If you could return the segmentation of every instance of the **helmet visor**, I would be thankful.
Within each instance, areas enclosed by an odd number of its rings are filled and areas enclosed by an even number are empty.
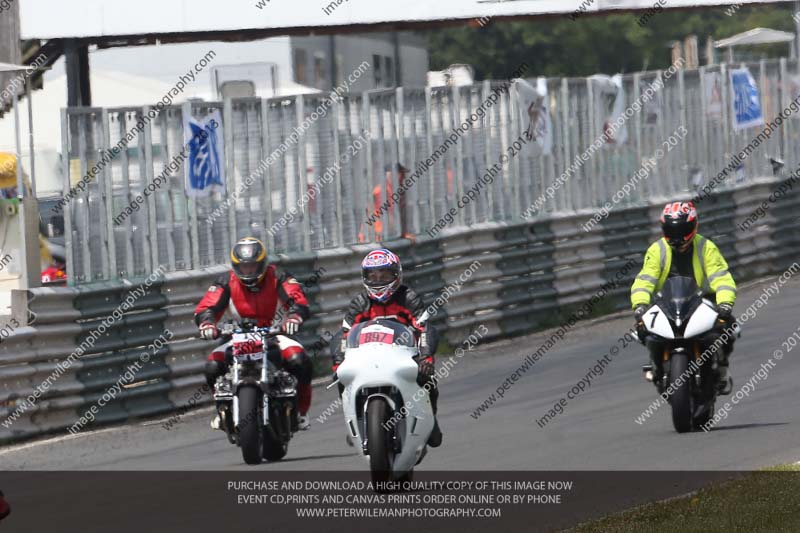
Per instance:
[[[375,268],[371,269],[365,269],[364,276],[364,281],[371,286],[377,286],[388,285],[397,279],[397,274],[392,268]]]
[[[249,262],[245,263],[240,263],[238,266],[238,271],[242,276],[247,277],[258,276],[259,272],[259,263],[253,262]]]
[[[663,232],[666,239],[672,247],[682,247],[689,241],[690,241],[694,233],[694,225],[687,223],[682,224],[663,224]]]

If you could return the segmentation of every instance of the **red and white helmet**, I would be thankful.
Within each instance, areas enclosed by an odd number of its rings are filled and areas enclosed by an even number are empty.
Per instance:
[[[368,253],[361,263],[362,275],[362,281],[370,299],[379,302],[384,302],[390,299],[401,285],[402,279],[402,269],[400,261],[397,255],[387,249],[378,249]]]
[[[660,219],[664,236],[672,248],[681,248],[692,241],[697,233],[698,221],[697,213],[693,202],[674,202],[669,203],[665,206]]]

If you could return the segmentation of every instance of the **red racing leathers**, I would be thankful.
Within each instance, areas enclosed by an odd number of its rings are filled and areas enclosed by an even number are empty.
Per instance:
[[[425,330],[428,316],[423,302],[415,292],[406,285],[401,285],[387,302],[377,302],[369,298],[365,290],[361,292],[349,304],[342,326],[345,331],[349,331],[356,324],[378,318],[392,318],[404,324],[411,326],[421,333]]]
[[[274,265],[269,265],[262,281],[253,289],[244,286],[232,271],[219,276],[209,288],[195,310],[195,321],[198,326],[204,323],[216,324],[226,311],[234,318],[256,320],[259,327],[266,327],[272,324],[279,304],[283,305],[287,317],[296,317],[304,321],[309,315],[308,302],[299,282],[288,273],[278,272]],[[286,369],[298,379],[298,409],[301,415],[305,415],[309,409],[311,401],[311,389],[312,365],[301,344],[286,335],[278,335],[276,339]],[[216,382],[216,378],[226,372],[229,362],[226,358],[227,344],[221,344],[210,354],[206,367],[206,377],[211,387]]]
[[[401,285],[387,302],[378,302],[370,299],[366,291],[361,292],[350,303],[342,325],[342,338],[345,339],[351,328],[356,324],[378,318],[391,318],[414,328],[418,333],[421,358],[418,362],[421,368],[428,365],[432,372],[434,357],[438,342],[436,331],[427,321],[429,317],[423,301],[412,289],[405,285]],[[343,358],[342,348],[334,350],[333,371],[335,372]],[[431,402],[435,405],[438,392],[435,385],[431,391]],[[425,381],[429,380],[430,376],[420,378],[420,386]]]

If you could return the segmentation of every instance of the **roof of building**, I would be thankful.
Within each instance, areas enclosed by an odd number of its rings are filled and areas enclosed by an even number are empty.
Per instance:
[[[171,1],[155,0],[83,0],[78,3],[61,0],[27,0],[20,4],[22,39],[84,38],[111,43],[127,39],[158,38],[164,40],[206,39],[215,33],[225,32],[225,38],[231,40],[246,40],[273,35],[325,31],[332,32],[411,28],[425,23],[503,17],[563,15],[578,11],[585,14],[623,10],[648,10],[653,8],[654,0],[479,0],[405,0],[401,2],[366,0],[227,0],[222,8],[218,0]],[[706,7],[735,4],[724,0],[670,0],[662,9]],[[763,3],[765,0],[740,0],[737,4]],[[790,0],[771,0],[775,3]]]

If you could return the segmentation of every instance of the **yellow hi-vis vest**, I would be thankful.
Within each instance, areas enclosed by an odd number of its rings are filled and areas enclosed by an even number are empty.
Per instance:
[[[698,234],[693,238],[693,273],[698,286],[705,292],[715,292],[717,304],[726,303],[733,305],[736,299],[736,284],[728,269],[727,263],[716,245],[710,240],[705,238]],[[639,305],[649,305],[652,299],[652,295],[662,288],[668,277],[670,271],[672,259],[672,249],[663,237],[651,245],[645,255],[642,269],[636,277],[631,288],[631,303],[634,308]]]

